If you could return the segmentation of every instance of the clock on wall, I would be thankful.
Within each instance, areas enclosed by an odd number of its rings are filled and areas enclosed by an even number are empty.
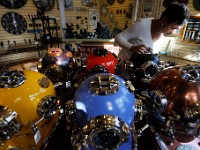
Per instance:
[[[11,9],[16,9],[20,8],[26,4],[27,0],[0,0],[0,4],[5,7]]]
[[[54,0],[33,0],[35,6],[40,9],[44,11],[48,11],[53,9],[55,3]]]
[[[24,17],[21,15],[17,13],[13,12],[9,12],[5,14],[4,14],[1,19],[1,24],[5,31],[9,32],[7,33],[16,34],[21,34],[26,31],[27,27],[27,23]]]

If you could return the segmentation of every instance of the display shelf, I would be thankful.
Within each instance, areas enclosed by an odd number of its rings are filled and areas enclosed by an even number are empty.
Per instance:
[[[18,45],[13,45],[2,47],[0,47],[0,66],[15,64],[20,63],[22,61],[24,61],[32,59],[36,59],[43,56],[46,51],[46,49],[42,46],[41,45],[37,46],[34,44],[31,45],[27,44],[16,44]]]
[[[192,16],[188,19],[190,20],[188,21],[186,26],[185,29],[183,40],[184,41],[190,43],[190,42],[194,43],[199,44],[200,40],[200,16]]]
[[[165,62],[170,61],[174,62],[178,65],[183,65],[192,64],[190,65],[196,64],[200,64],[200,62],[197,62],[190,60],[178,57],[173,56],[166,54],[159,54],[160,58],[160,60],[167,61]]]
[[[114,39],[113,38],[111,39],[62,39],[62,42],[67,43],[73,42],[78,43],[100,43],[98,42],[103,43],[114,43]]]
[[[32,18],[33,30],[35,36],[34,40],[39,42],[39,41],[48,48],[48,46],[53,47],[53,44],[57,44],[58,48],[59,46],[59,39],[60,41],[58,34],[58,26],[57,19],[53,17],[45,16],[39,16],[41,17]],[[41,27],[37,26],[41,24]],[[43,32],[40,32],[41,31]]]

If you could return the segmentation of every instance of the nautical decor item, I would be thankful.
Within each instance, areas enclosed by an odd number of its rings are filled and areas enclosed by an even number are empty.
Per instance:
[[[119,62],[116,55],[112,53],[106,49],[102,48],[98,48],[100,49],[96,49],[87,56],[85,64],[86,66],[86,72],[88,76],[92,75],[96,73],[103,73],[108,72],[114,74],[120,74],[121,72],[121,68],[119,64],[117,63]]]
[[[44,11],[48,11],[53,9],[55,4],[54,0],[33,0],[34,3],[36,7]]]
[[[12,9],[18,9],[22,7],[26,4],[27,0],[1,0],[0,2],[0,6],[1,5],[7,8]]]
[[[75,122],[72,131],[72,137],[71,139],[72,149],[78,149],[76,148],[93,150],[95,149],[104,150],[106,149],[131,150],[133,143],[132,132],[132,127],[135,118],[134,115],[136,111],[135,106],[136,102],[135,97],[132,86],[121,78],[113,74],[107,73],[100,73],[91,76],[81,83],[75,94],[73,101],[67,103],[66,108],[67,116],[69,123]]]
[[[54,87],[51,81],[45,76],[41,73],[29,70],[17,71],[14,70],[12,71],[7,70],[0,73],[0,129],[0,138],[1,142],[0,149],[42,149],[48,142],[48,140],[52,134],[57,124],[60,119],[60,114],[58,108],[58,101]]]
[[[186,66],[176,66],[165,69],[157,73],[155,77],[151,80],[150,88],[146,94],[149,99],[147,100],[145,105],[149,112],[148,115],[148,121],[151,125],[151,129],[152,134],[150,136],[154,136],[154,141],[161,149],[180,150],[185,149],[196,150],[200,149],[199,143],[200,141],[200,95],[199,91],[200,83],[200,65],[188,65]],[[166,97],[166,99],[159,99],[164,96],[158,96],[157,91]]]
[[[1,19],[1,24],[5,31],[9,32],[7,33],[16,34],[20,34],[24,33],[27,29],[27,23],[24,17],[21,15],[15,12],[9,12],[5,14],[4,14]]]
[[[149,87],[149,82],[154,75],[160,70],[159,68],[160,62],[158,54],[133,54],[129,61],[125,61],[125,70],[128,72],[131,82],[132,80],[132,84],[136,87],[135,88],[140,90],[144,90]]]
[[[49,48],[47,53],[38,64],[38,70],[43,73],[48,77],[50,78],[53,83],[62,82],[66,83],[65,82],[73,79],[74,75],[76,72],[76,64],[73,58],[72,52],[71,52],[67,50],[62,50],[61,48],[53,47],[54,48]]]

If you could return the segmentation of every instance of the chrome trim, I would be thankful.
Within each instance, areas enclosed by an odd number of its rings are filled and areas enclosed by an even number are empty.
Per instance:
[[[134,72],[135,72],[134,65],[132,61],[124,61],[124,65],[123,63],[125,71],[133,78],[136,78]],[[123,68],[123,67],[122,66],[122,68]]]
[[[51,128],[50,132],[47,135],[43,140],[41,144],[38,148],[38,150],[45,150],[45,149],[49,143],[50,140],[52,136],[55,132],[62,118],[63,114],[62,114],[58,112],[57,118],[55,120],[52,127]],[[32,130],[32,131],[25,134],[17,134],[16,137],[27,136],[28,136],[28,138],[35,134],[35,130]],[[41,130],[47,126],[48,126],[48,122],[50,121],[45,121],[44,123],[37,127],[36,128],[37,130]],[[36,145],[35,144],[34,142],[33,145],[29,145],[31,146],[30,148],[31,150],[35,150]],[[17,146],[11,145],[9,145],[9,148],[12,147],[10,148],[14,148]],[[4,145],[4,143],[0,143],[1,144],[3,145],[1,145],[0,144],[0,148],[1,150],[1,146],[5,146]],[[25,150],[23,147],[22,149],[18,149],[21,150]],[[7,150],[8,148],[6,149]]]
[[[146,94],[148,94],[149,99],[148,101],[148,105],[150,105],[155,111],[156,109],[156,113],[160,114],[165,111],[166,107],[167,109],[168,102],[167,98],[165,96],[161,91],[157,90],[151,90],[153,91],[148,91]],[[145,95],[145,92],[146,91],[141,92]]]
[[[161,147],[161,150],[169,150],[167,146],[160,136],[159,135],[158,133],[155,133],[155,139],[157,143],[159,146],[160,149]]]
[[[179,69],[181,70],[179,70],[181,74],[181,78],[189,82],[200,82],[200,66],[196,65],[187,65],[189,66],[184,66]]]
[[[23,72],[21,71],[16,71],[12,70],[14,71],[6,70],[8,71],[3,71],[0,75],[0,88],[15,88],[23,84],[26,80],[26,78]]]
[[[38,104],[37,109],[37,114],[42,118],[50,118],[55,114],[57,107],[57,98],[53,96],[46,96],[42,98]]]
[[[37,66],[37,70],[42,73],[43,72],[42,65],[43,67],[42,63],[42,59],[41,57],[38,61]]]
[[[192,104],[188,106],[184,109],[184,118],[187,120],[197,120],[199,118],[200,114],[200,101],[196,101],[198,102]]]
[[[88,136],[87,138],[90,145],[96,149],[115,149],[119,147],[123,142],[127,142],[129,138],[130,130],[127,124],[124,122],[119,118],[115,116],[107,115],[103,115],[91,119],[88,124],[83,127],[82,133],[84,136]],[[110,139],[111,138],[113,138],[113,141],[110,143],[109,144],[110,140],[106,141],[105,143],[101,143],[103,140],[104,142],[106,137]]]
[[[132,85],[131,81],[127,80],[129,81],[126,81],[126,86],[130,93],[131,91],[132,93],[135,91],[135,87]]]
[[[81,145],[83,142],[84,141],[86,140],[82,140],[84,139],[80,137],[84,135],[81,134],[81,130],[75,122],[75,124],[74,123],[72,127],[71,142],[71,149],[73,150],[77,150],[80,144]]]
[[[92,80],[90,81],[89,86],[90,91],[94,94],[99,95],[111,95],[117,93],[118,89],[119,89],[120,83],[118,79],[112,75],[110,74],[102,74],[94,76]]]
[[[157,64],[156,64],[152,61],[148,61],[144,63],[140,66],[140,68],[139,69],[145,77],[153,77],[157,72],[158,74],[159,69]],[[156,72],[153,72],[154,71]]]
[[[134,66],[132,61],[124,61],[124,63],[125,71],[129,72],[131,69],[133,71]]]
[[[2,106],[0,106],[0,130],[1,128],[0,133],[0,141],[2,141],[10,139],[14,134],[19,133],[22,126],[22,123],[20,117],[17,113],[17,112],[14,111],[6,107]]]
[[[139,121],[143,119],[144,112],[143,108],[143,104],[142,100],[138,99],[136,99],[135,102],[135,110],[134,117],[134,121]]]
[[[68,100],[65,104],[65,113],[67,122],[72,123],[76,121],[76,113],[75,104],[73,100]]]

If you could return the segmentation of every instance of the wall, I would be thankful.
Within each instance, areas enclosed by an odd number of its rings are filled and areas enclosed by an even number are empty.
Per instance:
[[[101,0],[100,3],[100,13],[104,5],[107,6],[107,14],[103,16],[101,12],[101,18],[100,16],[101,21],[106,23],[109,27],[112,33],[115,28],[120,28],[118,29],[123,30],[125,27],[126,21],[128,24],[127,23],[128,27],[131,23],[132,21],[131,15],[132,17],[132,12],[135,4],[135,0],[126,0],[122,3],[118,3],[118,1],[116,0],[114,2],[112,5],[108,4],[107,0]],[[115,23],[117,22],[118,24]]]
[[[26,20],[28,25],[27,30],[27,31],[22,34],[18,35],[11,34],[7,32],[3,29],[2,25],[0,25],[0,42],[4,42],[4,47],[0,47],[0,53],[4,53],[2,51],[9,47],[15,46],[17,45],[14,45],[13,41],[16,41],[16,44],[20,46],[21,45],[26,44],[24,40],[28,41],[30,39],[34,44],[34,32],[30,33],[33,29],[32,25],[31,27],[32,22],[31,17],[30,19],[29,15],[35,15],[37,11],[37,9],[33,3],[33,0],[27,0],[27,3],[22,7],[18,9],[9,9],[0,5],[0,19],[5,13],[10,12],[14,12],[18,13],[23,16]],[[83,5],[81,0],[73,0],[73,5],[72,9],[65,9],[66,22],[69,24],[73,23],[75,31],[79,31],[80,30],[75,27],[79,24],[80,28],[84,27],[87,27],[89,31],[95,31],[90,26],[90,18],[93,16],[89,16],[89,12],[94,12],[99,11],[98,7],[99,3],[97,3],[97,6],[93,7],[88,7]],[[46,15],[58,18],[57,19],[58,25],[61,26],[60,19],[60,14],[57,0],[55,0],[55,5],[53,9],[45,12],[45,16]],[[97,17],[99,21],[99,13],[97,13]],[[10,41],[9,46],[8,44],[8,40]],[[61,36],[60,33],[59,36]]]
[[[87,32],[94,32],[96,27],[96,24],[99,20],[100,22],[100,14],[99,12],[100,4],[98,0],[92,0],[90,1],[96,3],[89,6],[84,6],[84,3],[83,5],[82,0],[73,0],[73,6],[69,8],[66,8],[65,11],[66,20],[67,24],[72,25],[73,25],[75,31],[79,33],[81,28],[85,28],[89,31]]]
[[[23,16],[25,19],[27,23],[27,29],[24,33],[16,35],[14,34],[9,33],[3,29],[3,27],[1,23],[0,26],[0,43],[3,43],[2,47],[0,44],[0,66],[6,64],[15,63],[29,59],[38,59],[39,57],[37,50],[33,50],[36,46],[37,42],[35,42],[33,29],[31,16],[32,16],[36,15],[37,11],[37,9],[33,2],[33,0],[27,0],[26,4],[22,7],[18,9],[9,9],[1,5],[0,6],[0,20],[4,14],[8,12],[15,12]],[[100,20],[99,7],[99,3],[96,5],[92,7],[85,6],[82,4],[82,0],[73,0],[73,5],[72,9],[67,9],[67,8],[64,10],[66,22],[71,25],[71,23],[73,23],[75,31],[79,32],[79,29],[75,28],[79,25],[81,29],[83,27],[87,27],[89,31],[94,32],[94,27],[92,23],[91,25],[91,18],[93,22],[94,24],[94,19],[92,19],[93,15],[97,15],[96,21]],[[59,38],[63,38],[62,35],[62,29],[60,17],[60,12],[58,2],[58,0],[55,0],[55,5],[53,9],[49,11],[45,11],[45,15],[48,16],[56,18],[59,27],[58,34]],[[41,50],[42,55],[46,54],[46,50]],[[20,49],[22,48],[26,48],[26,51],[21,51]],[[38,19],[36,23],[40,24],[41,23]],[[60,47],[64,46],[61,43]],[[38,28],[42,30],[42,27]],[[40,36],[39,34],[36,35]]]
[[[27,3],[22,7],[18,9],[9,9],[5,7],[1,6],[0,7],[0,19],[5,13],[10,12],[15,12],[21,15],[26,19],[27,23],[27,31],[21,34],[17,35],[16,35],[9,33],[3,29],[2,25],[0,25],[0,42],[3,42],[4,44],[4,46],[2,47],[0,47],[0,53],[1,53],[8,48],[10,48],[23,45],[29,44],[29,38],[32,42],[32,44],[36,44],[34,42],[34,33],[30,31],[34,30],[33,29],[32,25],[31,27],[32,22],[31,18],[27,15],[35,15],[37,11],[37,9],[33,3],[33,0],[27,0]],[[56,5],[53,10],[46,12],[46,14],[59,18],[59,12],[57,8],[57,2]],[[15,45],[13,41],[16,41],[16,45]],[[8,40],[10,41],[9,46],[8,44]],[[26,39],[26,43],[25,41]]]

